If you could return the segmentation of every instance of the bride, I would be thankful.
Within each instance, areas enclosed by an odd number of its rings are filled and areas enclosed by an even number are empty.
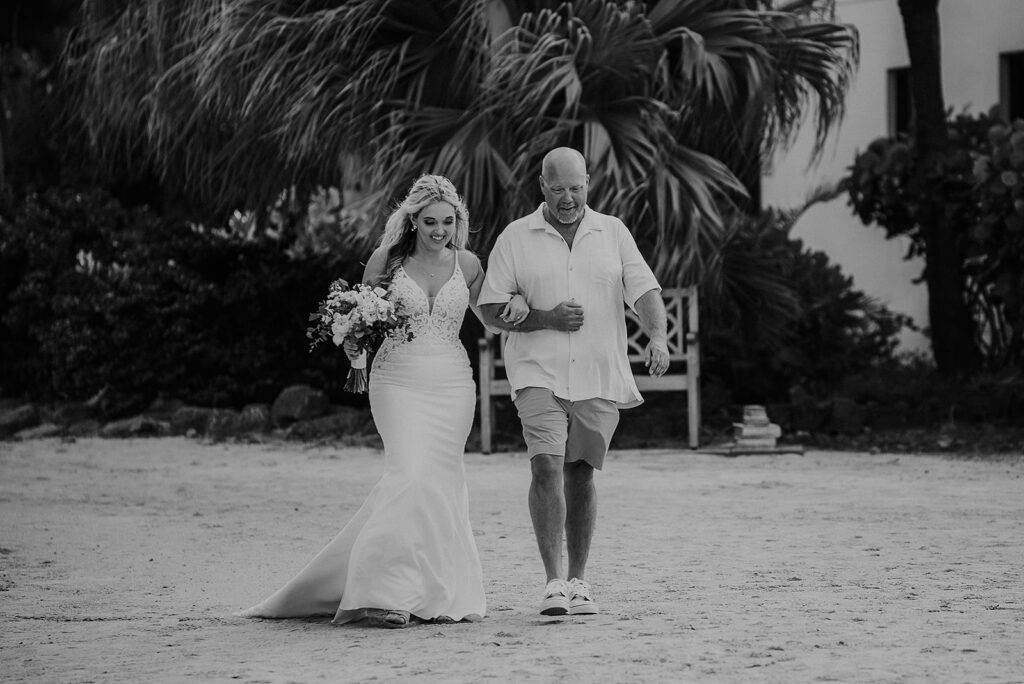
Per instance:
[[[373,418],[384,443],[384,474],[349,523],[294,578],[262,602],[240,614],[246,617],[281,618],[331,615],[335,624],[365,620],[374,627],[403,628],[413,620],[444,623],[482,619],[486,606],[479,558],[469,518],[463,452],[474,417],[475,389],[468,357],[458,335],[467,306],[480,316],[475,304],[485,275],[477,257],[465,249],[468,237],[468,212],[452,183],[442,176],[424,175],[414,183],[405,199],[387,220],[383,239],[366,264],[363,283],[386,284],[398,309],[410,313],[411,340],[401,334],[386,338],[376,354],[369,375],[369,398]],[[520,322],[530,310],[518,295],[502,313],[507,322]],[[344,348],[351,359],[358,355],[354,342],[346,341]]]

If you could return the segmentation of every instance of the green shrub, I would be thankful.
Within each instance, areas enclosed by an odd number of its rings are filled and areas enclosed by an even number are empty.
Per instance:
[[[338,350],[326,349],[310,354],[305,333],[307,318],[334,278],[358,279],[361,269],[354,258],[348,262],[322,255],[290,255],[279,242],[268,237],[244,239],[217,231],[164,220],[145,209],[127,210],[100,191],[83,194],[55,190],[26,198],[11,222],[3,224],[3,265],[13,267],[5,283],[4,337],[11,340],[0,369],[0,382],[8,393],[25,392],[41,398],[82,399],[106,388],[116,410],[137,409],[162,394],[200,405],[231,406],[270,401],[286,385],[304,381],[340,397],[347,364]]]
[[[926,192],[940,193],[943,207],[956,234],[964,286],[964,298],[974,318],[976,343],[990,370],[1024,366],[1024,250],[1024,120],[1008,125],[994,113],[950,116],[948,123],[949,147],[939,169],[941,176],[936,184],[921,183],[916,165],[914,139],[881,138],[872,142],[856,159],[842,183],[854,211],[864,224],[875,223],[884,228],[889,238],[904,235],[911,240],[907,257],[922,256],[925,251],[924,235],[917,219]]]
[[[53,190],[28,197],[0,221],[2,287],[0,385],[6,394],[28,394],[40,399],[84,399],[106,388],[114,411],[139,408],[160,394],[200,405],[239,406],[252,401],[269,401],[287,384],[303,382],[325,389],[336,401],[360,403],[366,399],[342,392],[347,363],[339,351],[327,347],[308,353],[307,318],[336,276],[357,282],[362,268],[350,254],[333,257],[321,250],[296,248],[264,232],[207,230],[165,220],[144,208],[128,210],[101,191],[81,193]],[[703,373],[706,386],[722,387],[721,402],[758,403],[785,400],[793,384],[825,396],[847,378],[893,356],[897,332],[907,322],[867,298],[822,254],[809,251],[787,235],[792,216],[772,211],[744,220],[723,252],[724,288],[703,298]],[[462,339],[474,361],[479,327],[470,316]]]
[[[786,402],[792,387],[799,385],[815,396],[831,395],[845,378],[895,358],[900,330],[913,325],[908,316],[897,314],[853,287],[853,281],[823,253],[804,248],[802,241],[790,239],[789,231],[798,213],[768,209],[757,216],[739,217],[735,232],[723,251],[723,286],[702,300],[702,372],[707,386],[714,386],[721,401],[736,403]]]

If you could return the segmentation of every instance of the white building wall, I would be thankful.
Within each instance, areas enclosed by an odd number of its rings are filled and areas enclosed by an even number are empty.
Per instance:
[[[861,45],[859,68],[847,102],[847,114],[841,127],[833,134],[819,163],[808,169],[814,132],[806,125],[791,148],[777,158],[763,180],[763,201],[766,206],[788,207],[800,204],[812,186],[841,179],[857,154],[877,138],[888,135],[887,70],[910,65],[897,0],[837,0],[838,21],[858,27]],[[910,315],[922,329],[928,325],[926,287],[912,282],[922,274],[921,260],[904,261],[908,239],[886,240],[884,228],[863,225],[850,209],[843,195],[833,201],[811,207],[794,228],[793,237],[803,240],[807,247],[827,253],[854,281],[855,287],[885,303],[892,310]],[[943,87],[947,107],[972,112],[986,111],[999,101],[999,53],[1024,49],[1024,0],[941,0],[939,6],[943,60]],[[918,333],[906,333],[901,340],[903,349],[930,352],[927,338]]]

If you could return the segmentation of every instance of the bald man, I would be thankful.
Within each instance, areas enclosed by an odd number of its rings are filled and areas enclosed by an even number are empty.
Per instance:
[[[599,612],[585,573],[598,510],[593,470],[601,469],[622,409],[642,403],[627,357],[624,303],[635,310],[650,341],[645,352],[648,373],[659,377],[667,371],[666,314],[658,283],[622,220],[593,211],[587,204],[590,179],[583,154],[571,148],[555,148],[544,157],[539,182],[544,201],[534,212],[507,225],[488,258],[487,274],[478,301],[486,321],[509,333],[504,355],[513,400],[519,415],[532,469],[529,508],[547,580],[539,611],[544,615],[591,615]],[[524,295],[532,311],[521,321],[500,319],[500,312],[515,293]],[[563,529],[567,547],[568,573],[563,573],[562,552]]]

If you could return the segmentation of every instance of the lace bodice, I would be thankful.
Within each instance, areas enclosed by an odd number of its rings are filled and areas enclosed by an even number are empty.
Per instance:
[[[432,308],[425,292],[406,272],[403,266],[397,267],[390,287],[392,300],[399,311],[410,312],[409,330],[413,339],[408,342],[404,330],[386,338],[377,353],[374,365],[383,362],[402,345],[434,341],[453,345],[464,352],[459,335],[465,312],[469,304],[469,291],[456,254],[454,273],[441,287],[435,296]]]

